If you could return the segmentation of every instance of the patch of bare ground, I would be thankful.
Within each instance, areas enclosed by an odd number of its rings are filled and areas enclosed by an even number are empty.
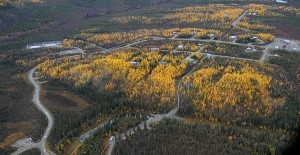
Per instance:
[[[272,25],[272,26],[276,27],[276,29],[271,31],[270,32],[276,36],[283,38],[293,39],[298,40],[300,40],[300,29],[299,24],[297,20],[298,19],[293,20],[289,19],[288,21],[282,21],[284,20],[276,21],[267,21],[267,23]]]
[[[79,112],[87,108],[88,107],[88,103],[80,96],[67,91],[51,91],[43,90],[42,95],[41,94],[43,102],[48,106],[58,108],[65,111],[72,111]]]

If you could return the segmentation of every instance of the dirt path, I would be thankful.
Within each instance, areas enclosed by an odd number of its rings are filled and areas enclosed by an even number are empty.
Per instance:
[[[238,17],[239,18],[235,20],[231,25],[231,26],[236,27],[238,24],[244,17],[248,12],[248,10],[245,10],[243,14],[242,15]]]

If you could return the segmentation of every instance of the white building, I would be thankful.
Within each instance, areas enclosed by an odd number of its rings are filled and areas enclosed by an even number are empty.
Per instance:
[[[42,46],[36,45],[27,45],[27,49],[33,49],[42,48]]]
[[[183,49],[185,47],[183,45],[179,45],[178,48],[179,49]]]
[[[282,41],[286,44],[291,44],[291,40],[284,40]]]
[[[50,47],[61,47],[62,45],[63,44],[59,41],[55,41],[51,42],[45,42],[41,43],[27,44],[26,48],[29,49],[45,48]]]
[[[237,37],[235,36],[230,36],[230,39],[237,39]]]
[[[287,3],[287,0],[276,0],[276,2],[281,3]]]
[[[55,42],[44,42],[43,45],[45,47],[60,47],[61,46],[61,42],[57,41],[53,41]]]
[[[131,61],[129,62],[133,65],[138,65],[139,63],[140,62]]]
[[[251,49],[253,48],[250,47],[246,48],[246,51],[250,51],[249,52],[253,50]]]
[[[160,51],[160,48],[150,48],[149,50],[152,52],[156,51]]]

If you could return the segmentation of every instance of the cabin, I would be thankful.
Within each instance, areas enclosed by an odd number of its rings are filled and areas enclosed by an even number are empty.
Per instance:
[[[253,49],[250,47],[246,48],[247,53],[248,52],[251,52]]]
[[[160,51],[160,48],[150,48],[149,50],[152,52],[159,51]]]
[[[179,49],[183,49],[185,47],[183,45],[179,45],[178,48]]]
[[[212,56],[211,54],[206,54],[206,57],[210,59]]]
[[[135,66],[136,66],[140,63],[135,61],[134,61],[130,61],[131,64]]]
[[[237,39],[237,37],[235,36],[230,36],[230,39]]]
[[[166,62],[161,62],[159,63],[165,66],[169,63]]]

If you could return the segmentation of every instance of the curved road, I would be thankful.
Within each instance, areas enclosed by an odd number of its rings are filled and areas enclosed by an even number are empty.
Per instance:
[[[54,120],[53,117],[48,109],[43,105],[42,104],[39,97],[40,97],[40,86],[37,81],[33,78],[33,75],[37,68],[37,66],[29,71],[28,77],[29,81],[33,84],[35,89],[33,99],[33,101],[37,108],[47,117],[48,121],[48,125],[45,132],[44,132],[43,136],[39,142],[37,143],[35,143],[29,138],[22,140],[19,141],[12,145],[19,148],[16,152],[12,153],[12,155],[17,155],[21,153],[31,149],[36,148],[40,149],[41,153],[44,155],[51,155],[55,154],[52,152],[48,152],[47,148],[46,150],[46,142],[48,138],[52,128],[54,124]]]

